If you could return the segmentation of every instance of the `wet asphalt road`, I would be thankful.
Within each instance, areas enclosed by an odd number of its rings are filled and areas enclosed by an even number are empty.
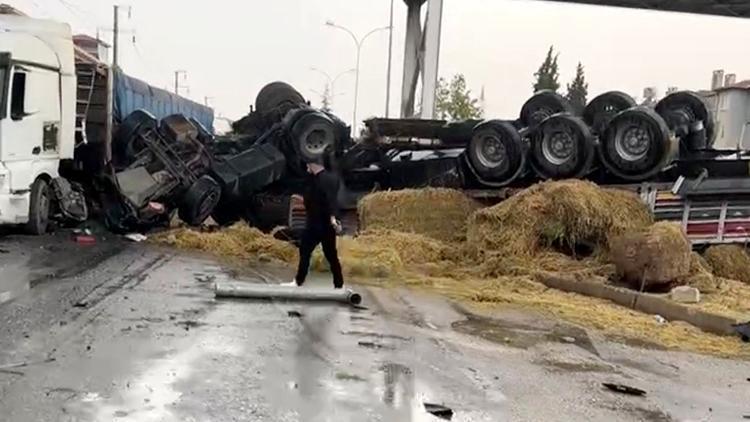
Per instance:
[[[579,329],[513,312],[492,320],[464,314],[443,300],[404,291],[363,290],[365,310],[334,305],[214,300],[211,286],[216,281],[279,282],[266,270],[257,269],[241,276],[209,259],[148,246],[105,241],[94,247],[81,247],[60,236],[43,239],[0,238],[0,281],[0,291],[9,292],[0,308],[0,421],[438,421],[424,410],[423,401],[452,407],[455,421],[636,421],[739,420],[750,411],[750,369],[746,362],[735,362],[685,354],[643,350],[604,341]],[[607,392],[600,382],[620,382],[648,390],[647,397],[633,397]]]

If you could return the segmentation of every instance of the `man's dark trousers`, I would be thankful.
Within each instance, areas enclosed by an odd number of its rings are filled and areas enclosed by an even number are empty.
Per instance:
[[[336,246],[336,231],[330,223],[317,222],[315,223],[308,221],[307,226],[302,236],[300,246],[300,257],[298,269],[295,279],[298,285],[302,285],[306,278],[309,268],[311,256],[318,243],[322,245],[323,252],[329,264],[335,288],[342,288],[344,283],[341,265],[338,256]]]

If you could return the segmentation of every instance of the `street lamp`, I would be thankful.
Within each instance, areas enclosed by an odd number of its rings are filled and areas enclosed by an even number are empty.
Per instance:
[[[331,97],[335,97],[335,84],[338,80],[338,79],[347,74],[352,73],[357,71],[353,68],[346,71],[342,72],[333,78],[326,72],[318,68],[314,67],[310,67],[310,70],[321,74],[326,77],[331,93]]]
[[[326,21],[325,25],[342,30],[349,34],[354,42],[357,50],[356,59],[356,64],[355,73],[356,71],[355,82],[354,105],[352,126],[353,135],[356,136],[357,132],[357,118],[358,96],[360,68],[361,47],[365,40],[371,35],[377,32],[391,29],[391,26],[376,28],[372,30],[359,39],[356,36],[352,31],[342,26],[336,24],[332,20]]]

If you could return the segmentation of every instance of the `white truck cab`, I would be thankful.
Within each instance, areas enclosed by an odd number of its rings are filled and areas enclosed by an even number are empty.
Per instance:
[[[29,232],[39,234],[46,232],[52,195],[48,182],[59,176],[60,160],[72,159],[74,154],[77,94],[73,36],[68,24],[25,17],[0,14],[0,224],[25,224]]]

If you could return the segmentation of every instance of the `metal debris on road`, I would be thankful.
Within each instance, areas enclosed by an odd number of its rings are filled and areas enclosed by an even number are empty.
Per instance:
[[[124,235],[124,238],[133,242],[139,243],[148,240],[148,237],[142,234],[138,233],[132,233]]]
[[[445,420],[451,420],[454,414],[452,409],[443,405],[434,404],[425,402],[423,404],[427,413],[429,413],[432,415]]]
[[[289,317],[297,318],[301,318],[303,316],[301,312],[294,310],[292,310],[287,313]]]
[[[750,342],[750,321],[745,323],[733,325],[734,328],[736,333],[740,335],[743,342]]]
[[[606,383],[602,383],[603,386],[612,391],[624,394],[636,396],[646,396],[646,391],[633,387],[628,386],[621,384]]]
[[[0,366],[0,370],[4,370],[20,368],[27,367],[34,364],[47,363],[56,361],[56,358],[48,358],[43,360],[37,361],[27,361],[16,363],[4,365]]]
[[[362,300],[362,296],[352,290],[325,288],[305,288],[271,285],[247,283],[216,283],[215,288],[215,296],[218,298],[224,298],[271,299],[313,301],[332,302],[339,302],[351,305],[359,305]]]
[[[659,315],[655,315],[654,317],[657,323],[660,324],[664,324],[668,322],[663,316]]]

